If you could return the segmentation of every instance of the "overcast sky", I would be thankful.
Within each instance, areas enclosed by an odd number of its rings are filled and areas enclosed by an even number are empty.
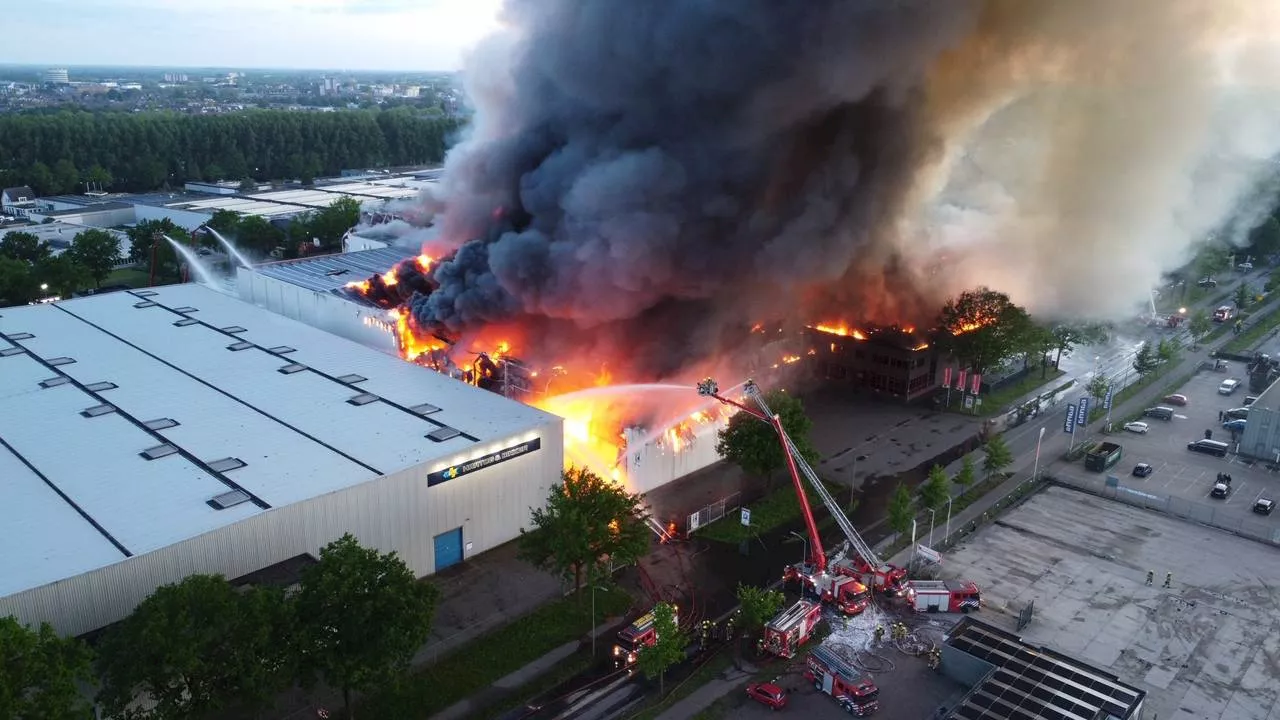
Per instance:
[[[333,69],[457,70],[467,49],[496,27],[501,0],[195,0],[39,0],[20,11],[0,13],[0,63],[52,65],[104,65],[266,67]]]

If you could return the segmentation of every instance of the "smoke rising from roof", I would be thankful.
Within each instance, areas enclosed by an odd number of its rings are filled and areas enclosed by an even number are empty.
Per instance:
[[[786,311],[811,320],[825,313],[877,322],[928,322],[945,296],[980,283],[1003,289],[1035,312],[1113,317],[1127,314],[1162,272],[1187,259],[1195,243],[1248,210],[1280,147],[1280,66],[1269,38],[1280,37],[1280,7],[1271,0],[1079,0],[1057,3],[1016,0],[846,0],[619,3],[612,0],[507,0],[507,30],[475,51],[466,75],[477,114],[468,138],[449,155],[441,191],[422,205],[458,253],[438,266],[439,291],[413,299],[413,312],[423,326],[454,330],[520,317],[571,321],[577,327],[628,334],[657,322],[675,322],[688,334]]]

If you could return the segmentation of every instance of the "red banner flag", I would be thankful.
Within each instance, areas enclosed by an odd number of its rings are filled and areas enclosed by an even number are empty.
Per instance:
[[[956,385],[956,389],[962,392],[964,391],[966,386],[967,370],[961,369],[958,373],[958,377]]]
[[[975,373],[971,379],[971,394],[978,395],[981,387],[981,383],[982,375]]]
[[[952,376],[952,368],[946,367],[943,371],[942,388],[950,388],[951,384]]]

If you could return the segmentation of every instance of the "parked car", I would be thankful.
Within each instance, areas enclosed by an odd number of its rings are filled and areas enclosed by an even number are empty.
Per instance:
[[[1247,423],[1247,419],[1231,419],[1222,423],[1222,428],[1229,431],[1236,432],[1244,432]]]
[[[1145,434],[1148,432],[1149,428],[1148,424],[1143,422],[1135,422],[1126,423],[1122,428],[1126,431],[1141,434]]]
[[[1251,262],[1243,262],[1236,265],[1236,269],[1243,272],[1250,272],[1255,268]]]
[[[1222,381],[1218,389],[1218,393],[1221,395],[1232,395],[1241,385],[1243,381],[1233,378]]]
[[[1232,478],[1230,474],[1219,472],[1217,474],[1215,483],[1210,493],[1211,497],[1223,499],[1230,495],[1232,487]]]
[[[1172,394],[1163,398],[1162,402],[1168,405],[1185,406],[1188,404],[1188,399],[1185,395],[1179,394]]]
[[[1224,306],[1217,307],[1212,316],[1212,321],[1222,323],[1229,321],[1234,315],[1234,309],[1230,306]]]
[[[1150,464],[1144,463],[1139,463],[1133,468],[1132,475],[1135,477],[1144,478],[1150,476],[1154,470]]]
[[[1173,408],[1162,406],[1156,406],[1158,407],[1148,408],[1143,411],[1143,415],[1146,417],[1150,417],[1162,420],[1172,420],[1175,414]]]
[[[1245,407],[1250,407],[1253,403],[1257,401],[1258,397],[1256,396],[1247,396],[1244,398],[1243,405]]]
[[[1275,505],[1274,501],[1270,499],[1260,497],[1255,502],[1252,509],[1254,513],[1265,515],[1270,515],[1274,509]]]
[[[1239,408],[1233,408],[1224,412],[1224,420],[1242,420],[1247,418],[1249,414],[1250,408],[1246,407],[1241,407]]]
[[[783,708],[787,705],[788,699],[787,695],[781,687],[772,683],[754,683],[747,686],[746,690],[748,697],[761,703],[775,711]]]
[[[1198,281],[1197,285],[1202,288],[1216,288],[1218,284],[1216,280],[1210,277],[1205,277]]]

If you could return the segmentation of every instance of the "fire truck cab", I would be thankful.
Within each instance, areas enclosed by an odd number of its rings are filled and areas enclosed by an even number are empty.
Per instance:
[[[886,564],[878,567],[873,567],[859,557],[842,558],[832,563],[831,570],[838,574],[854,578],[867,587],[873,588],[878,592],[889,597],[897,597],[903,594],[906,575],[906,569]]]
[[[967,613],[980,608],[980,594],[978,586],[969,580],[946,581],[912,580],[907,583],[906,599],[913,610],[925,612],[958,612]]]
[[[650,610],[618,633],[617,640],[612,652],[615,667],[627,667],[635,663],[639,652],[642,647],[653,645],[657,638],[654,613]]]
[[[824,646],[818,646],[810,652],[806,664],[805,677],[812,682],[817,690],[831,696],[851,714],[859,717],[870,715],[878,709],[878,688],[868,675],[857,670],[853,665],[830,649]]]
[[[764,647],[766,651],[776,656],[789,659],[795,656],[800,646],[807,642],[822,616],[822,606],[802,599],[778,614],[764,627]]]
[[[804,590],[823,602],[833,605],[846,615],[856,615],[864,611],[870,603],[870,594],[866,586],[855,577],[841,572],[815,572],[815,567],[808,562],[787,567],[784,573],[784,581],[799,583]]]

